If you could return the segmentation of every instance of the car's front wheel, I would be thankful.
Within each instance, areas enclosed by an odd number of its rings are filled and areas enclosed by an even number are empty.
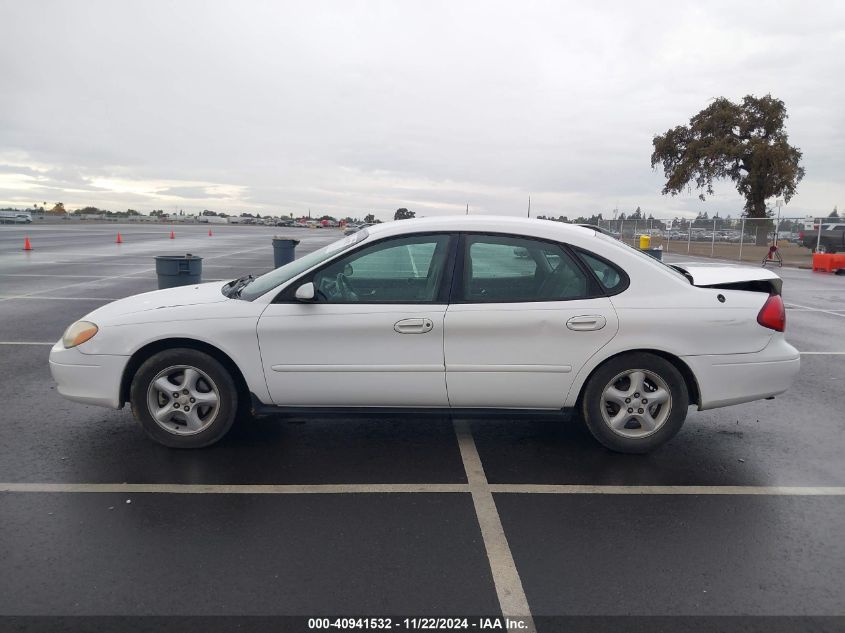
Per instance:
[[[689,395],[685,380],[676,367],[662,357],[644,352],[619,355],[597,369],[588,382],[582,400],[582,413],[587,426],[595,438],[608,449],[623,453],[646,453],[665,443],[679,431],[685,420],[689,403]]]
[[[152,356],[140,366],[133,379],[130,391],[130,400],[133,414],[150,437],[163,445],[179,448],[197,448],[211,445],[223,437],[233,424],[238,408],[237,386],[227,369],[210,355],[194,349],[178,348],[162,351]]]

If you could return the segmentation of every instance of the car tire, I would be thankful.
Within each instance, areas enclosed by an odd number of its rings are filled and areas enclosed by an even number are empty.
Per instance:
[[[647,453],[668,441],[680,430],[685,420],[689,404],[689,394],[684,378],[674,365],[660,356],[644,352],[638,352],[617,356],[604,363],[590,377],[583,393],[581,411],[586,425],[596,440],[609,449],[621,453]]]
[[[130,401],[133,414],[149,437],[161,444],[175,448],[199,448],[208,446],[220,440],[230,429],[238,413],[238,388],[229,371],[217,360],[204,352],[187,348],[174,348],[157,353],[142,363],[131,382]]]

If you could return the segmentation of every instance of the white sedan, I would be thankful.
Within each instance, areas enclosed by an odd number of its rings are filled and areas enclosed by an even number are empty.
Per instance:
[[[398,221],[369,227],[262,276],[151,292],[109,303],[71,325],[50,353],[50,367],[61,394],[74,401],[119,409],[128,401],[143,428],[154,440],[171,447],[204,447],[222,438],[240,413],[297,412],[321,413],[347,409],[382,411],[448,410],[464,415],[579,412],[597,441],[618,452],[647,452],[678,433],[692,404],[703,410],[766,398],[785,392],[799,369],[799,354],[784,338],[785,316],[780,277],[762,268],[702,265],[668,266],[592,229],[533,219],[466,216]]]

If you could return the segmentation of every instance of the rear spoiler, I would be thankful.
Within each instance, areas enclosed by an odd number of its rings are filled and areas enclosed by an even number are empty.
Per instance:
[[[685,275],[693,286],[700,287],[756,291],[779,295],[782,290],[782,279],[772,271],[764,268],[715,264],[711,265],[698,263],[674,263],[669,265]]]

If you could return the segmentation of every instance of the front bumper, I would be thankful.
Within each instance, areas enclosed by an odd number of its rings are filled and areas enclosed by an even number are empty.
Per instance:
[[[700,394],[700,410],[716,408],[758,400],[778,395],[786,391],[791,385],[800,368],[800,353],[784,339],[783,334],[775,334],[768,345],[760,352],[745,354],[688,356],[681,358],[692,370],[697,380]]]
[[[60,340],[51,349],[49,360],[50,371],[58,386],[58,392],[64,397],[77,402],[116,409],[121,408],[120,386],[124,370],[129,360],[129,356],[85,354],[77,348],[66,349]]]

